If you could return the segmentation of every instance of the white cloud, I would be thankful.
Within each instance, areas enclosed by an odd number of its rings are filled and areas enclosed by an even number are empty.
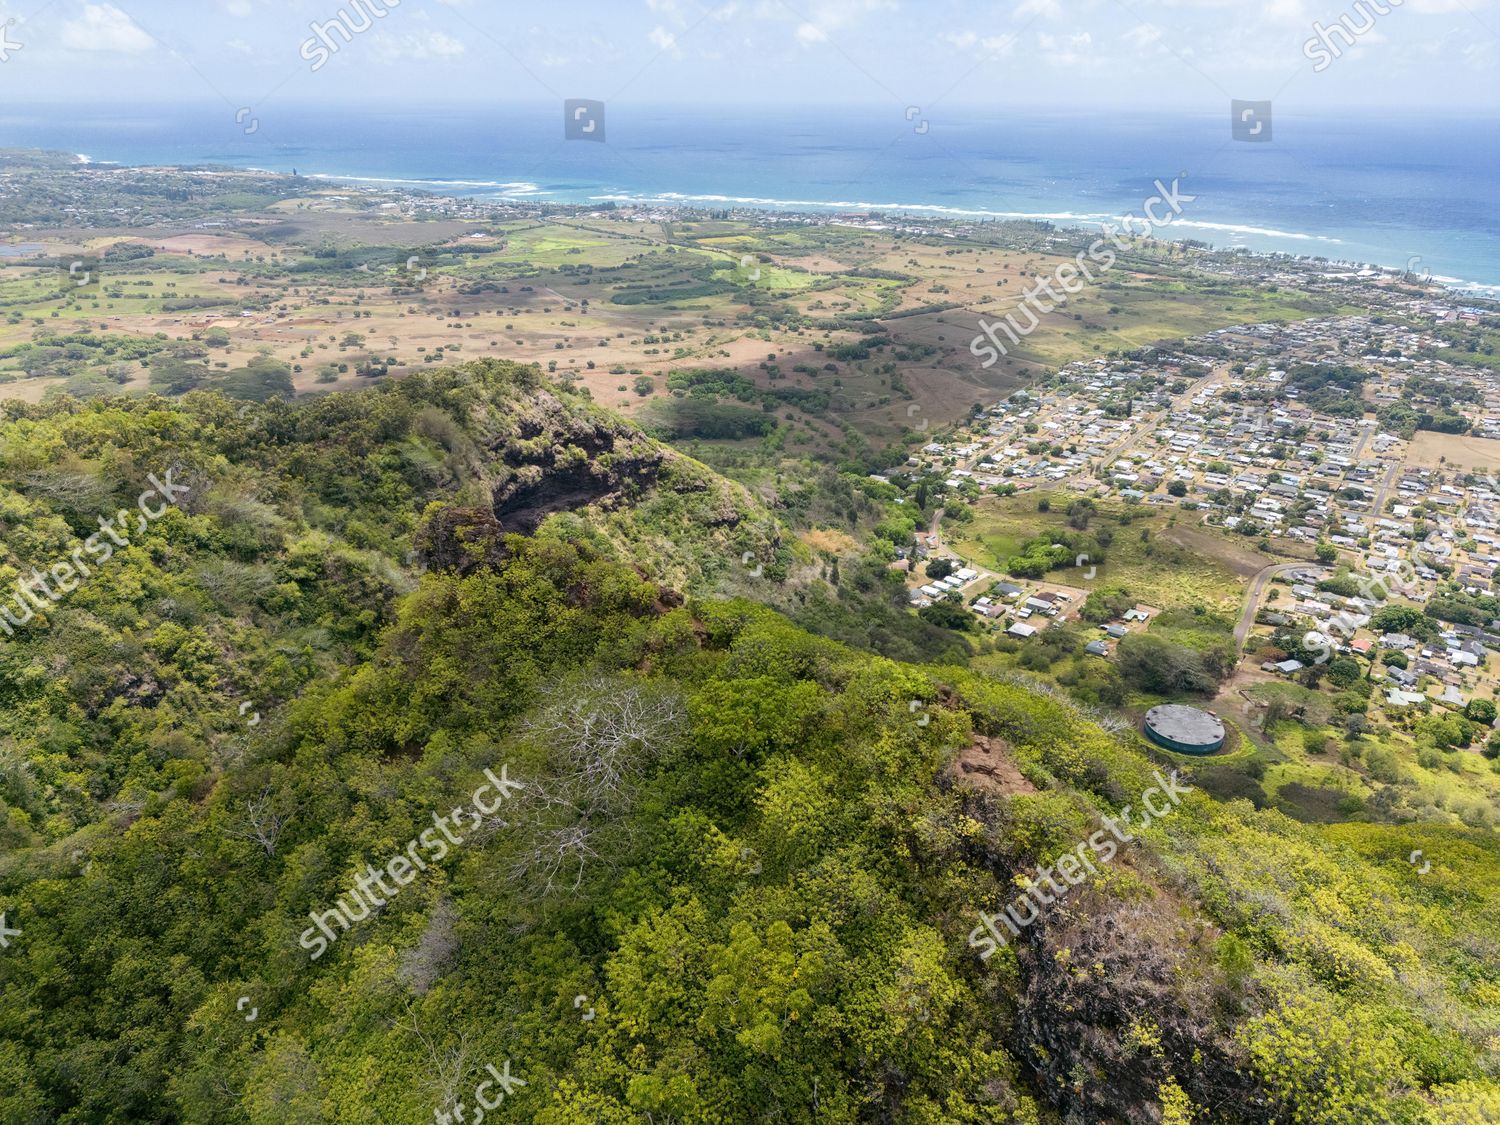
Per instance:
[[[140,53],[151,50],[155,44],[152,38],[136,25],[126,13],[109,3],[85,4],[79,18],[64,23],[60,39],[64,46],[76,50],[98,52]]]
[[[867,15],[883,12],[893,12],[898,10],[897,0],[820,0],[811,7],[808,18],[798,25],[795,34],[797,40],[803,47],[828,41],[832,34],[850,28],[864,20]]]
[[[1152,24],[1140,24],[1126,32],[1123,37],[1125,41],[1135,48],[1143,50],[1156,44],[1162,39],[1163,33],[1161,29]]]
[[[1039,16],[1051,19],[1059,16],[1061,12],[1058,0],[1020,0],[1013,13],[1016,19],[1026,19]]]
[[[1462,13],[1472,14],[1477,9],[1481,10],[1489,6],[1490,0],[1406,0],[1410,10],[1426,15],[1446,15]]]
[[[649,40],[659,51],[676,53],[677,47],[677,42],[674,34],[662,26],[656,26],[648,35]]]
[[[376,37],[374,47],[376,56],[385,62],[406,59],[423,60],[439,58],[454,58],[465,53],[466,47],[462,41],[439,31],[429,31],[395,37],[383,34]]]
[[[1063,67],[1072,67],[1091,62],[1092,36],[1088,31],[1072,35],[1060,37],[1041,32],[1037,37],[1045,61],[1054,66]]]
[[[1307,10],[1304,0],[1269,0],[1262,11],[1266,22],[1273,25],[1303,27],[1309,25],[1315,16]]]
[[[949,32],[939,37],[941,42],[960,51],[972,51],[979,55],[993,57],[1009,57],[1013,52],[1018,36],[1012,33],[996,36],[987,36],[982,38],[971,29],[960,32]]]
[[[1462,50],[1462,57],[1466,66],[1478,70],[1487,71],[1495,68],[1496,60],[1496,52],[1493,40],[1481,40],[1468,43]]]

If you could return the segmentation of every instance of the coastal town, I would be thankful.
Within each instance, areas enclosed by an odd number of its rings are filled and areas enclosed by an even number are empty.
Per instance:
[[[967,340],[1054,257],[1068,259],[1090,232],[1034,222],[934,218],[884,212],[812,213],[627,201],[568,206],[515,197],[476,198],[236,172],[64,165],[0,169],[0,198],[35,198],[34,181],[62,184],[54,203],[68,222],[104,234],[73,260],[47,207],[15,216],[10,265],[19,281],[5,381],[17,397],[234,386],[248,393],[318,393],[494,350],[537,365],[671,438],[742,441],[787,422],[785,438],[813,460],[854,454],[848,430],[876,445],[903,442],[906,461],[869,475],[900,486],[925,514],[895,551],[910,605],[1011,645],[1041,644],[1055,628],[1079,630],[1087,656],[1114,662],[1122,644],[1192,598],[1159,586],[1123,593],[1100,547],[1042,541],[1047,565],[1016,572],[1011,551],[977,552],[946,519],[990,497],[1070,508],[1077,503],[1202,534],[1192,545],[1237,555],[1217,593],[1233,605],[1240,674],[1312,685],[1363,660],[1387,707],[1457,706],[1495,693],[1485,653],[1500,646],[1500,605],[1489,595],[1500,558],[1500,369],[1493,357],[1494,302],[1435,285],[1417,269],[1146,240],[1125,268],[1137,276],[1077,298],[1025,343],[1035,349],[1004,374],[981,371]],[[228,191],[264,199],[263,218],[225,218],[217,200]],[[1024,535],[991,539],[1034,547],[1045,521],[1028,520]],[[52,319],[75,326],[67,347],[54,345]],[[1216,326],[1174,338],[1164,328],[1206,323]],[[287,249],[299,239],[315,249],[295,264]],[[1191,280],[1190,296],[1162,283],[1168,275]],[[77,269],[104,284],[79,288]]]
[[[1489,314],[1452,299],[1392,295],[1392,316],[1360,315],[1222,329],[1167,347],[1070,363],[1036,387],[995,405],[917,451],[898,472],[935,479],[954,496],[1069,493],[1098,503],[1171,510],[1217,535],[1243,537],[1267,554],[1267,573],[1251,586],[1240,631],[1245,669],[1310,683],[1339,658],[1364,660],[1390,709],[1437,703],[1460,709],[1497,689],[1486,653],[1500,649],[1500,611],[1490,593],[1500,560],[1500,370],[1460,346],[1463,329]],[[933,580],[921,560],[949,555],[936,529],[920,537],[909,586],[917,608],[957,595],[989,629],[1025,641],[1044,629],[1076,622],[1091,586],[1083,557],[1064,584],[983,571],[962,557]],[[1138,605],[1098,628],[1086,651],[1107,660],[1119,639],[1146,626],[1156,610]]]

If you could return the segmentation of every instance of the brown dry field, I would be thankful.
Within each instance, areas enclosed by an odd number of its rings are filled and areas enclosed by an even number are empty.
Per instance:
[[[215,257],[222,254],[232,261],[241,259],[246,255],[266,254],[268,250],[264,243],[245,237],[204,232],[171,235],[151,240],[147,243],[159,253],[201,257]],[[135,238],[111,237],[108,244],[141,241]]]
[[[804,532],[800,536],[801,541],[816,552],[837,555],[846,555],[858,552],[860,545],[858,541],[845,532],[835,529],[820,528]]]
[[[33,405],[41,402],[49,389],[62,384],[64,380],[57,378],[37,378],[21,380],[8,384],[0,385],[0,400],[18,401]]]
[[[1431,468],[1437,468],[1444,464],[1477,471],[1490,472],[1500,467],[1500,440],[1428,432],[1424,431],[1416,434],[1409,444],[1406,461],[1410,465]]]
[[[239,366],[262,351],[292,366],[297,391],[318,393],[365,384],[350,371],[319,383],[320,366],[390,361],[395,374],[492,355],[571,374],[603,404],[632,415],[667,393],[666,375],[684,368],[729,368],[762,388],[817,388],[834,396],[828,417],[812,418],[786,408],[800,424],[832,443],[846,420],[877,444],[910,427],[937,430],[965,415],[975,403],[990,403],[1018,388],[1042,366],[1036,354],[1012,354],[988,370],[969,351],[981,318],[997,318],[1014,305],[1031,277],[1050,274],[1062,256],[962,244],[925,245],[852,229],[761,230],[731,223],[670,224],[594,219],[417,222],[350,210],[331,192],[232,220],[234,229],[202,230],[182,223],[145,231],[27,232],[55,251],[76,248],[97,252],[120,241],[142,242],[158,250],[157,268],[224,255],[228,261],[205,272],[171,274],[174,296],[227,298],[235,304],[270,304],[254,313],[112,311],[108,306],[68,311],[78,329],[185,338],[216,328],[230,332],[231,347],[214,350],[209,362]],[[816,320],[874,311],[888,283],[838,276],[857,266],[916,275],[921,279],[897,294],[896,312],[958,302],[962,308],[881,319],[890,347],[864,362],[836,362],[816,348],[863,340],[856,331],[750,326],[739,321],[753,306],[737,292],[681,300],[672,304],[611,304],[612,267],[628,282],[641,255],[661,260],[672,246],[688,268],[697,254],[720,260],[751,250],[792,271],[778,280],[797,286],[805,269],[819,275],[819,289],[775,289],[777,299]],[[322,242],[398,248],[390,261],[341,278],[306,274],[236,286],[240,263],[304,258]],[[399,249],[473,243],[475,231],[488,232],[487,254],[433,272],[419,291],[405,290]],[[1074,322],[1061,312],[1048,316],[1022,353],[1043,345],[1056,351]],[[37,399],[47,385],[23,379],[0,387],[0,397]],[[0,347],[28,341],[35,325],[25,321],[0,327]],[[486,271],[509,289],[465,295],[459,289]],[[656,378],[654,394],[644,399],[632,389],[638,373]],[[894,361],[893,350],[932,349],[934,354]],[[684,338],[648,345],[643,337],[676,333]],[[144,385],[144,366],[132,374],[131,390]],[[775,382],[760,366],[770,361],[781,370]],[[362,345],[342,345],[350,332],[364,337]],[[569,272],[575,264],[593,266],[593,274]]]
[[[1208,532],[1196,527],[1181,524],[1160,530],[1160,538],[1222,565],[1242,577],[1252,577],[1264,570],[1268,563],[1267,557],[1248,544],[1229,537]],[[1279,561],[1294,563],[1313,560],[1313,551],[1309,545],[1280,540],[1277,547]]]

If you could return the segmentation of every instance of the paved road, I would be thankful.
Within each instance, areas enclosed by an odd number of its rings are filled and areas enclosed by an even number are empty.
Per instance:
[[[1401,467],[1401,463],[1397,462],[1392,464],[1388,470],[1381,488],[1377,494],[1374,506],[1374,519],[1384,518],[1385,506],[1389,492]]]
[[[1237,648],[1242,650],[1246,640],[1254,624],[1258,606],[1265,589],[1276,576],[1299,570],[1314,570],[1322,572],[1329,572],[1331,568],[1312,563],[1298,562],[1299,563],[1277,564],[1263,569],[1256,577],[1247,596],[1247,603],[1235,631]]]
[[[1179,414],[1185,412],[1200,392],[1203,383],[1212,378],[1227,378],[1229,369],[1225,366],[1213,371],[1211,375],[1195,380],[1190,380],[1188,389],[1180,395],[1165,409],[1134,419],[1138,424],[1132,431],[1099,456],[1092,458],[1100,467],[1100,472],[1104,473],[1112,462],[1133,446],[1144,443],[1150,434]],[[1092,480],[1094,484],[1107,484],[1106,480],[1100,477],[1091,477],[1086,471],[1066,478],[1065,483],[1073,484],[1081,478],[1085,481]]]
[[[964,566],[976,571],[980,577],[963,587],[964,597],[970,597],[976,584],[997,582],[1004,580],[1003,576],[960,554],[943,539],[941,532],[941,523],[946,510],[941,507],[935,511],[929,530],[934,539],[933,557],[944,552],[954,557]],[[914,557],[909,573],[916,580],[911,589],[918,589],[928,581],[923,575],[925,568],[919,568]]]

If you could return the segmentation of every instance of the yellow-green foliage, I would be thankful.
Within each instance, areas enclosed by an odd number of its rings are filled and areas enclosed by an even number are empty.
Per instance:
[[[525,391],[526,372],[484,367],[303,407],[239,412],[222,399],[18,408],[0,431],[0,498],[13,570],[72,543],[97,513],[161,463],[183,463],[196,494],[0,656],[0,911],[23,935],[0,953],[0,1121],[406,1122],[471,1099],[488,1063],[526,1080],[500,1112],[514,1122],[917,1122],[944,1125],[1102,1120],[1294,1125],[1479,1121],[1495,1107],[1499,998],[1496,838],[1462,827],[1312,826],[1195,792],[1143,830],[1141,795],[1171,768],[1062,697],[963,668],[895,664],[812,635],[749,601],[683,600],[589,537],[489,535],[484,509],[448,499],[494,468],[429,412],[505,428],[491,395]],[[309,917],[329,909],[370,865],[384,865],[502,769],[524,787],[491,815],[454,821],[464,839],[310,958]],[[968,941],[980,915],[1012,902],[1046,864],[1104,830],[1105,817],[1129,820],[1134,836],[985,964]],[[979,739],[1020,771],[961,776],[952,763]],[[240,702],[266,714],[250,729]]]

